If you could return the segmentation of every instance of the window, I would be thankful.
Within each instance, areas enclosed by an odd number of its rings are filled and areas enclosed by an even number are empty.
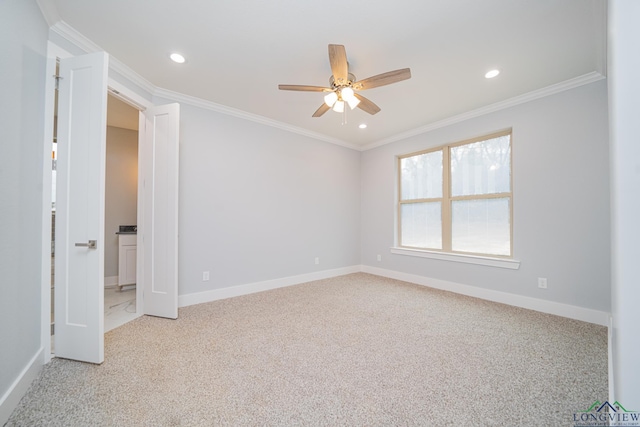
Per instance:
[[[398,160],[399,182],[398,224],[398,242],[400,247],[458,253],[507,257],[512,257],[512,203],[511,180],[511,130],[416,153],[400,156]]]

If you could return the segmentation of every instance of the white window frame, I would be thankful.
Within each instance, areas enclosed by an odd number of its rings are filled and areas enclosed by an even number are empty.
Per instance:
[[[397,254],[484,265],[513,269],[519,268],[519,261],[513,259],[513,143],[512,128],[474,138],[397,156],[397,167],[396,246],[392,248],[391,252]],[[510,175],[509,192],[483,194],[468,196],[451,196],[451,175],[450,152],[452,148],[488,140],[508,135],[510,139]],[[510,247],[508,255],[500,255],[454,251],[452,247],[452,217],[451,206],[452,202],[460,200],[483,200],[495,198],[509,198],[509,231]],[[402,172],[401,163],[403,159],[441,150],[443,159],[442,197],[425,199],[402,199]],[[408,203],[441,202],[442,230],[442,249],[425,248],[402,245],[402,206]]]

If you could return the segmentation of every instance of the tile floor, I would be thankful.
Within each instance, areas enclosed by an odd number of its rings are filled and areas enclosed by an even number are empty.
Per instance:
[[[121,291],[116,287],[109,287],[105,288],[104,305],[105,305],[104,322],[104,331],[107,332],[128,322],[138,317],[136,310],[136,286],[124,286]]]

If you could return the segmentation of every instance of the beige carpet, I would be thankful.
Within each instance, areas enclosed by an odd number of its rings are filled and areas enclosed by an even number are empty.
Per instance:
[[[46,366],[6,425],[10,426],[426,426],[572,426],[574,413],[589,407],[595,400],[607,401],[607,331],[604,327],[493,303],[361,273],[180,309],[178,321],[143,316],[105,335],[105,362],[100,366],[56,359]]]

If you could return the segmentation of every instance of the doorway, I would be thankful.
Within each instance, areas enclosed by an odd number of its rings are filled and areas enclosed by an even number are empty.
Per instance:
[[[128,322],[139,316],[136,309],[137,233],[138,181],[138,168],[139,110],[126,103],[110,92],[107,101],[106,166],[105,187],[105,238],[104,245],[105,255],[104,268],[105,272],[104,319],[104,331],[107,332]]]
[[[121,229],[124,226],[137,231],[138,181],[138,142],[139,110],[124,102],[109,92],[107,106],[107,127],[105,193],[105,266],[104,331],[107,332],[128,322],[141,315],[136,308],[137,296],[135,280],[123,281],[119,276],[120,267],[119,258]],[[53,125],[51,176],[52,187],[51,198],[51,353],[55,355],[55,248],[57,133],[57,89],[56,89]],[[129,276],[136,276],[137,262],[134,254],[133,266],[129,265]],[[135,232],[129,232],[126,237],[135,239]],[[59,67],[56,60],[56,76]],[[135,255],[135,244],[133,250]]]
[[[45,156],[43,182],[43,195],[42,296],[42,344],[45,364],[51,359],[50,314],[55,310],[56,357],[100,364],[104,359],[105,205],[107,100],[110,93],[133,107],[137,113],[139,126],[138,169],[137,235],[134,242],[135,267],[136,316],[143,314],[176,319],[178,310],[178,224],[179,104],[154,105],[129,88],[108,77],[108,56],[104,51],[74,56],[50,42],[46,74],[57,78],[47,79],[45,107]],[[51,231],[52,213],[50,208],[52,181],[50,154],[54,127],[57,135],[56,178],[55,264],[51,264]],[[51,267],[55,268],[55,299],[51,294]],[[56,58],[60,58],[60,78],[56,77]],[[55,109],[58,113],[57,124],[53,123]],[[55,86],[59,95],[54,103]]]

